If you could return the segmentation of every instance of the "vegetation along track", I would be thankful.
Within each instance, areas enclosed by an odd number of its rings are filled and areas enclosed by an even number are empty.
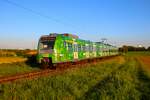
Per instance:
[[[20,79],[25,79],[23,78],[29,79],[36,78],[40,76],[49,75],[55,75],[59,73],[61,73],[65,71],[67,69],[78,67],[81,67],[79,66],[78,65],[90,63],[95,63],[99,61],[103,62],[104,61],[111,60],[113,58],[118,57],[117,55],[115,56],[113,56],[98,58],[85,60],[72,63],[57,64],[56,66],[56,70],[52,69],[47,69],[35,71],[24,73],[19,73],[15,75],[7,76],[0,77],[0,83],[5,83],[14,81]]]
[[[41,70],[39,71],[31,71],[33,72],[23,73],[22,75],[22,73],[10,76],[6,76],[0,77],[0,83],[2,83],[18,80],[16,79],[29,78],[33,78],[38,76],[45,75],[51,72],[53,70]]]
[[[107,76],[97,83],[97,84],[87,91],[81,99],[88,100],[125,100],[150,100],[150,94],[149,96],[150,90],[150,79],[146,74],[146,73],[143,68],[143,67],[137,58],[138,57],[129,57],[125,56],[125,62],[117,69],[113,71]]]

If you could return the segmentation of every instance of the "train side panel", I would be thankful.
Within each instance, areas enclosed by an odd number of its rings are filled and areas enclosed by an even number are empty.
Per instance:
[[[52,63],[58,63],[74,61],[85,59],[90,59],[98,57],[109,56],[118,54],[118,48],[111,45],[106,44],[99,42],[94,42],[83,40],[76,38],[72,38],[74,37],[67,36],[60,34],[59,33],[56,37],[54,45],[54,48],[51,50],[47,50],[52,53],[48,53],[48,52],[41,53],[40,49],[40,45],[38,45],[38,54],[37,59],[41,64],[42,59],[49,58],[47,59],[52,59]]]

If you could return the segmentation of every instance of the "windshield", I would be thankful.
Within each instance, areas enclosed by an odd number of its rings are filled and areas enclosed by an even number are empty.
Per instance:
[[[53,40],[51,41],[41,41],[39,45],[40,50],[49,50],[54,48],[54,41]]]

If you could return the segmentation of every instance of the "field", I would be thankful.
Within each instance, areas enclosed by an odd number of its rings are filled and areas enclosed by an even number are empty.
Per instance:
[[[27,60],[27,58],[19,57],[0,57],[0,64],[9,63],[19,62],[23,62]]]
[[[35,62],[35,58],[36,50],[0,50],[0,77],[5,76],[13,75],[19,73],[23,73],[35,70],[39,70],[40,69]]]
[[[16,63],[10,63],[0,64],[0,77],[5,76],[13,75],[16,74],[25,72],[29,72],[35,70],[39,70],[39,67],[32,66],[27,64],[24,62],[18,62]]]
[[[31,57],[17,57],[11,56],[13,57],[0,57],[0,77],[5,76],[13,75],[15,74],[29,72],[34,70],[38,70],[40,69],[39,67]]]
[[[9,100],[11,99],[16,100],[20,99],[27,100],[47,100],[51,99],[66,100],[73,100],[77,99],[82,100],[149,100],[150,96],[150,52],[130,52],[126,54],[125,55],[119,56],[113,59],[108,60],[91,64],[80,65],[80,67],[71,68],[60,74],[52,76],[42,76],[38,78],[31,80],[19,80],[12,83],[10,83],[0,84],[0,100]],[[18,70],[20,71],[26,69],[28,71],[34,70],[34,68],[35,67],[31,67],[25,63],[20,63],[19,65],[14,65],[6,69],[8,71],[9,68],[13,68],[11,70],[17,69],[17,66],[18,66],[22,67]],[[2,66],[0,64],[0,74],[3,75],[2,73],[4,70]],[[14,72],[9,71],[13,75]],[[23,67],[24,65],[24,69],[20,69]]]

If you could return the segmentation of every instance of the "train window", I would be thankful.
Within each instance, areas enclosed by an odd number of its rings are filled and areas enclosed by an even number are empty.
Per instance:
[[[96,46],[93,46],[93,50],[95,53],[96,49]]]
[[[85,46],[85,51],[88,52],[89,50],[89,46],[87,46],[89,45]]]
[[[75,52],[75,45],[73,45],[73,52]]]
[[[74,44],[74,52],[78,52],[78,45],[76,44]]]
[[[97,45],[96,50],[97,52],[101,50],[100,49]]]
[[[71,52],[72,52],[73,48],[72,49],[72,44],[70,43],[68,43],[68,51]]]
[[[43,48],[47,48],[49,46],[44,44],[43,47]]]
[[[67,44],[64,40],[64,46],[66,49],[67,45]]]
[[[82,45],[82,51],[85,52],[86,50],[86,49],[85,45]]]
[[[91,51],[91,46],[89,46],[89,51]]]
[[[93,51],[93,47],[94,46],[90,45],[90,49],[89,49],[91,53]]]
[[[81,45],[78,45],[78,50],[80,53],[81,49]]]
[[[90,52],[90,44],[88,47],[88,51]]]
[[[40,49],[43,50],[53,49],[54,47],[54,41],[41,41],[40,44]]]

